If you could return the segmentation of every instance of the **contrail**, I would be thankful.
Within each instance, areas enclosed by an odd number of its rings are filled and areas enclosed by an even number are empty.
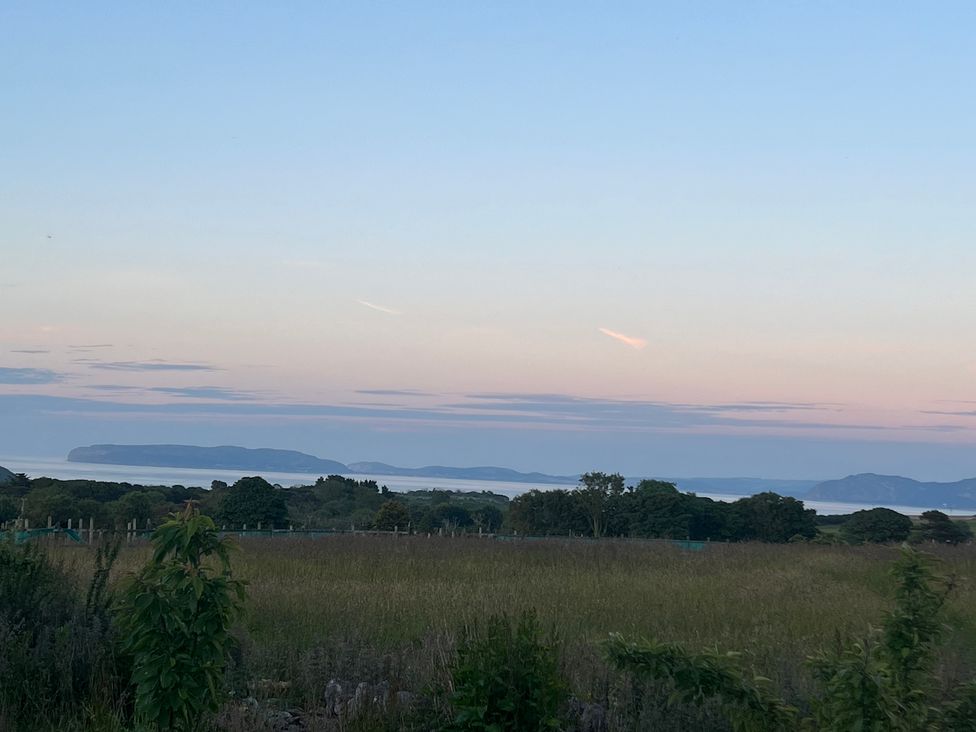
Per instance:
[[[602,333],[631,347],[639,350],[645,348],[647,345],[647,341],[642,338],[627,335],[605,328],[601,327],[597,329]]]
[[[362,305],[375,310],[381,312],[392,315],[402,315],[401,311],[375,304],[369,302],[364,300],[357,300],[358,303]]]

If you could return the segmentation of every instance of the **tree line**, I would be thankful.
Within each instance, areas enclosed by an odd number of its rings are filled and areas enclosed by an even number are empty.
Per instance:
[[[244,477],[232,484],[213,480],[210,489],[181,486],[146,486],[124,483],[15,476],[14,481],[0,488],[0,525],[23,514],[33,526],[64,525],[71,519],[93,520],[98,528],[121,528],[134,519],[139,527],[153,526],[191,499],[225,529],[279,529],[288,528],[397,530],[424,533],[469,531],[493,533],[501,531],[540,536],[628,537],[684,540],[847,543],[921,541],[958,544],[972,539],[971,527],[938,511],[926,511],[917,522],[888,508],[872,508],[841,516],[819,516],[797,499],[767,491],[726,503],[680,491],[673,483],[649,479],[630,486],[619,473],[588,472],[574,489],[531,490],[513,499],[495,493],[434,490],[394,492],[372,480],[358,480],[338,475],[322,476],[312,484],[283,488],[258,476]]]

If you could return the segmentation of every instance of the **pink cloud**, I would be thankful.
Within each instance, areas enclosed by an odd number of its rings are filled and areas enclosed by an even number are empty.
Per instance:
[[[601,327],[597,329],[602,333],[631,347],[639,350],[645,348],[647,345],[647,341],[642,338],[628,335],[605,328]]]

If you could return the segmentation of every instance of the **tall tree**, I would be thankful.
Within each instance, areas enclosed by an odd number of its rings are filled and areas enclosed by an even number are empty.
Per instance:
[[[763,492],[750,497],[737,500],[732,505],[732,516],[735,534],[734,538],[741,540],[756,540],[766,542],[786,542],[796,535],[806,538],[813,538],[817,532],[815,521],[815,511],[805,508],[803,502],[791,497],[784,497],[772,492]]]
[[[287,508],[282,490],[277,489],[261,477],[244,477],[237,481],[227,492],[220,501],[218,515],[220,521],[235,527],[246,524],[256,528],[260,522],[265,529],[283,525],[287,520]]]
[[[381,505],[374,516],[373,523],[375,528],[382,531],[407,530],[410,520],[410,515],[406,506],[398,500],[388,500]]]
[[[599,538],[605,534],[609,516],[609,510],[612,499],[621,495],[624,490],[624,477],[618,473],[608,474],[596,471],[583,474],[580,478],[580,485],[574,492],[579,499],[589,521],[593,538]]]

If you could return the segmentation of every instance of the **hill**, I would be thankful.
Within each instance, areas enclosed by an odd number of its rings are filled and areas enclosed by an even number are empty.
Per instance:
[[[0,465],[0,485],[10,483],[14,476],[12,472],[5,468]]]
[[[109,444],[75,448],[68,453],[67,461],[74,462],[162,467],[220,469],[335,474],[348,472],[347,466],[336,461],[324,459],[296,451],[265,448],[251,449],[233,446],[204,447],[181,445],[113,445]]]
[[[831,500],[882,505],[897,505],[960,508],[976,508],[976,478],[946,483],[918,481],[910,478],[866,473],[820,483],[813,487],[805,497],[810,500]]]

